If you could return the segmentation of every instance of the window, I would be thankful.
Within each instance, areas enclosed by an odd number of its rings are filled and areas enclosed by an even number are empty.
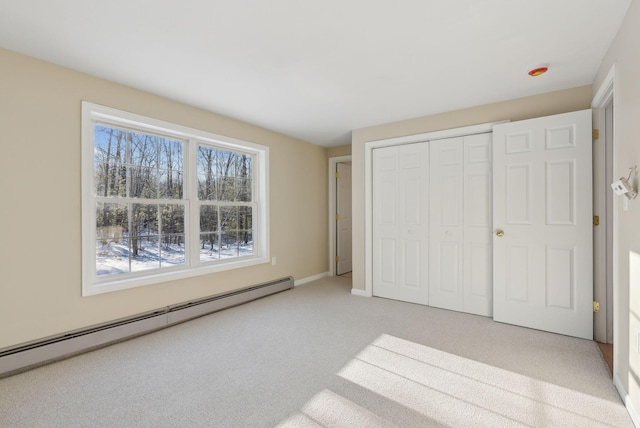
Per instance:
[[[85,102],[83,108],[83,295],[96,294],[267,262],[269,258],[268,249],[266,186],[268,151],[266,147],[204,132]]]

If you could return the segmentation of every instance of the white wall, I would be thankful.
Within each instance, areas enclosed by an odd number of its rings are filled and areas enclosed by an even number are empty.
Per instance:
[[[614,174],[618,176],[627,175],[629,166],[640,165],[640,3],[636,0],[631,5],[617,35],[599,69],[593,87],[596,92],[615,63],[614,117],[614,135],[616,152],[614,162]],[[631,252],[640,253],[640,198],[630,202],[628,211],[622,210],[622,198],[617,197],[618,210],[617,221],[618,225],[617,244],[618,263],[616,269],[618,280],[614,287],[616,304],[614,342],[615,359],[614,364],[615,374],[628,394],[628,398],[636,411],[640,410],[640,355],[636,353],[634,331],[640,329],[640,283],[630,283],[630,268],[629,259]],[[638,176],[634,180],[636,187],[639,183]]]

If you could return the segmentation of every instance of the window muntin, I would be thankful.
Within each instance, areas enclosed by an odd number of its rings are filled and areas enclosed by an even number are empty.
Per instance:
[[[265,147],[180,126],[88,103],[83,104],[83,295],[95,294],[256,264],[268,262],[266,176],[269,150]]]

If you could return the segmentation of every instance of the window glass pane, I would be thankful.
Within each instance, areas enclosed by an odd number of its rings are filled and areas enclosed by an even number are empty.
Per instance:
[[[238,207],[220,207],[220,219],[221,223],[220,227],[223,232],[225,232],[233,230],[237,230],[238,226]]]
[[[162,199],[182,199],[183,195],[183,173],[180,171],[173,171],[159,170],[159,197]]]
[[[129,180],[130,184],[130,191],[129,196],[133,198],[156,199],[158,198],[158,171],[154,168],[132,166],[129,170],[130,174]]]
[[[218,200],[223,201],[235,201],[235,178],[229,177],[224,176],[219,178],[218,196]]]
[[[252,156],[236,152],[199,145],[198,150],[197,168],[198,180],[198,196],[200,200],[235,201],[252,201]]]
[[[165,204],[160,206],[162,224],[162,228],[161,235],[172,234],[185,234],[185,206],[181,204]]]
[[[159,181],[159,197],[167,199],[182,199],[183,195],[183,146],[181,142],[161,138],[158,145],[159,149],[158,155],[159,159],[159,171],[158,175]]]
[[[199,200],[217,200],[217,189],[218,185],[216,176],[210,175],[198,174],[198,196]]]
[[[149,269],[159,268],[160,255],[159,254],[158,205],[137,204],[133,204],[131,214],[130,237],[130,246],[131,268],[132,272]]]
[[[233,230],[234,231],[224,231],[221,235],[221,242],[220,255],[221,259],[236,257],[238,257],[239,253],[239,243],[237,231]]]
[[[251,196],[252,192],[251,185],[251,178],[240,177],[236,179],[236,185],[235,183],[236,188],[235,201],[244,202],[251,202]]]
[[[169,171],[183,171],[183,142],[172,140],[164,138],[159,138],[158,168]]]
[[[214,261],[219,259],[219,239],[218,232],[219,228],[218,217],[218,207],[214,205],[204,205],[200,207],[200,262]]]
[[[251,256],[255,254],[254,252],[253,233],[249,231],[239,231],[239,238],[240,239],[239,246],[239,257],[246,256]]]
[[[183,265],[185,264],[185,237],[181,234],[162,234],[161,259],[161,267],[167,267]]]
[[[199,145],[197,152],[197,164],[198,186],[198,196],[200,200],[216,200],[217,196],[216,190],[217,186],[216,150],[210,147]]]
[[[126,132],[118,129],[109,128],[97,124],[94,128],[94,179],[95,185],[94,194],[97,196],[126,196],[126,170],[125,166],[126,152]]]
[[[238,237],[239,241],[238,248],[240,257],[254,255],[253,234],[253,224],[252,207],[238,207]]]
[[[152,168],[158,168],[158,143],[159,137],[134,132],[130,132],[131,147],[130,164],[133,166],[140,166]]]
[[[219,260],[220,256],[219,245],[219,237],[217,233],[200,233],[200,257],[199,259],[201,263],[206,262],[215,261]]]
[[[243,206],[238,208],[238,230],[247,231],[251,231],[253,227],[252,222],[252,207]]]
[[[128,204],[104,203],[96,203],[96,274],[98,277],[107,275],[111,275],[129,272],[128,211]]]
[[[149,235],[145,236],[133,236],[130,238],[131,250],[131,272],[135,272],[152,269],[158,269],[160,266],[160,259],[159,240],[157,235]]]
[[[161,267],[167,267],[181,265],[185,265],[185,206],[181,204],[165,204],[159,206],[161,218],[161,246],[160,250],[161,258]]]
[[[200,232],[217,232],[219,228],[218,221],[218,207],[213,205],[204,205],[200,207]]]

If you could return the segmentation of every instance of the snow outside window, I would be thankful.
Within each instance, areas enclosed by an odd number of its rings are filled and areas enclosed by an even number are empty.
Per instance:
[[[266,187],[268,148],[255,144],[228,138],[84,102],[83,107],[83,295],[96,294],[268,262]]]

